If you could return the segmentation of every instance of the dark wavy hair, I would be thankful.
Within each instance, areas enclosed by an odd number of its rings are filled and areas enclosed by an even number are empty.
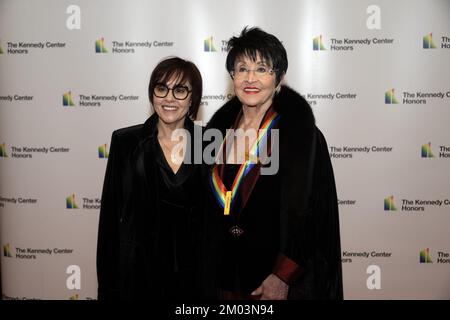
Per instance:
[[[189,81],[192,87],[191,98],[192,102],[187,115],[193,119],[196,119],[202,96],[202,77],[200,72],[194,63],[177,57],[170,57],[162,61],[156,66],[151,75],[148,90],[149,99],[153,106],[153,90],[157,83],[165,83],[173,77],[175,77],[177,83],[182,84]]]
[[[228,52],[226,63],[226,67],[229,73],[234,70],[234,68],[236,59],[246,55],[248,57],[255,62],[258,55],[272,65],[271,67],[275,69],[276,77],[276,85],[278,85],[283,75],[287,72],[288,64],[287,54],[285,48],[277,37],[264,31],[257,27],[249,28],[247,26],[242,31],[239,37],[232,37],[228,42],[227,48]]]

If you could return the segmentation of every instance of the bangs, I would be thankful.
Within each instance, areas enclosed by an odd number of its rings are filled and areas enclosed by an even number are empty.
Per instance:
[[[156,82],[159,83],[167,84],[170,80],[174,80],[174,85],[185,84],[188,80],[187,73],[180,69],[172,69],[162,74],[160,74],[156,76]]]
[[[273,66],[273,60],[267,52],[262,52],[255,48],[248,48],[242,52],[237,54],[235,61],[235,63],[240,60],[247,58],[256,63],[258,62],[258,58],[264,63],[268,66],[271,67]]]

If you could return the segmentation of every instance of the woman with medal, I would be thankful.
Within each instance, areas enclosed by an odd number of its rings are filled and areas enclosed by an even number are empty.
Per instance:
[[[216,296],[220,299],[343,299],[340,251],[340,237],[337,199],[333,171],[325,138],[315,124],[313,113],[309,105],[298,93],[281,83],[288,66],[286,50],[276,37],[257,28],[245,28],[239,37],[229,39],[226,66],[233,82],[235,96],[214,114],[207,127],[220,130],[225,137],[215,162],[206,172],[210,193],[206,198],[206,223],[208,231],[205,235],[206,253],[208,257],[204,274],[208,274],[204,287],[209,296]],[[265,170],[268,164],[277,170]]]
[[[142,299],[195,298],[199,294],[196,276],[198,258],[197,251],[201,208],[202,204],[201,167],[194,164],[194,150],[202,147],[201,142],[202,129],[193,123],[200,105],[202,93],[202,80],[200,72],[192,62],[175,57],[162,60],[152,72],[148,89],[149,97],[155,113],[143,124],[113,131],[103,189],[100,214],[97,253],[98,299]]]

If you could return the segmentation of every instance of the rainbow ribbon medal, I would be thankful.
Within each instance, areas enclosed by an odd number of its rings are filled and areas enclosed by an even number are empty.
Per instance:
[[[265,118],[266,118],[261,127],[258,133],[258,137],[252,147],[249,154],[245,161],[241,166],[234,180],[231,190],[227,190],[220,176],[218,166],[216,163],[212,169],[210,182],[213,192],[219,204],[224,210],[224,215],[229,215],[232,207],[233,207],[239,189],[246,176],[257,163],[258,156],[261,149],[267,141],[268,135],[270,131],[279,119],[279,115],[271,108]],[[223,154],[223,147],[231,131],[230,130],[222,143],[220,150],[219,155]],[[217,157],[215,162],[217,163]]]

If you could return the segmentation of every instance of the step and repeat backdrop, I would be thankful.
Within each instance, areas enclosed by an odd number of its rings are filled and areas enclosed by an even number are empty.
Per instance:
[[[280,38],[288,51],[289,66],[285,82],[303,95],[313,108],[318,126],[326,136],[335,172],[339,199],[345,299],[450,299],[450,0],[419,1],[355,0],[336,1],[260,0],[237,1],[179,0],[16,1],[0,0],[0,208],[1,286],[3,299],[97,299],[97,285],[95,261],[100,200],[112,130],[144,122],[152,112],[146,93],[150,74],[157,63],[167,56],[176,55],[195,62],[203,74],[204,90],[199,120],[206,123],[215,111],[233,95],[230,79],[225,69],[226,41],[247,26],[258,26]]]

